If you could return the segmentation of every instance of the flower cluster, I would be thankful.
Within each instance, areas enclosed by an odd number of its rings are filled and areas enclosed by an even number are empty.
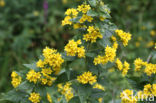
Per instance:
[[[42,85],[46,85],[51,86],[56,79],[56,77],[49,76],[53,73],[52,72],[50,68],[45,68],[47,69],[42,69],[41,74],[42,72],[42,78],[41,79]]]
[[[62,58],[60,53],[57,53],[57,50],[51,49],[47,47],[43,50],[43,52],[44,60],[42,60],[40,59],[37,63],[37,67],[44,68],[48,67],[47,66],[47,65],[51,67],[52,67],[52,70],[56,73],[54,74],[58,74],[60,72],[60,68],[62,64],[64,61],[64,59]]]
[[[88,83],[92,85],[92,84],[96,82],[97,80],[96,81],[97,77],[95,76],[93,76],[92,72],[88,71],[89,72],[85,72],[81,75],[77,77],[78,82],[82,83],[83,84],[88,84]]]
[[[95,59],[94,57],[94,63],[95,65],[100,64],[106,64],[108,61],[113,62],[116,56],[116,49],[108,46],[105,48],[105,55],[103,56],[98,55]]]
[[[142,66],[146,65],[146,62],[142,62],[144,61],[139,58],[137,58],[134,62],[135,67],[135,71],[141,71],[139,70],[143,67]]]
[[[152,97],[156,96],[156,84],[152,84],[151,86],[151,84],[147,84],[146,86],[145,84],[143,91],[140,91],[136,92],[136,93],[135,95],[133,90],[131,90],[127,89],[122,92],[120,96],[122,100],[122,103],[137,103],[137,101],[141,100],[149,98],[147,97]]]
[[[130,68],[128,67],[130,66],[129,63],[128,64],[125,60],[124,63],[124,64],[121,62],[119,58],[117,58],[116,61],[117,68],[121,71],[122,71],[122,75],[125,76]]]
[[[102,38],[102,36],[100,32],[99,33],[99,29],[97,29],[93,26],[89,26],[87,30],[89,32],[87,34],[83,35],[83,40],[87,41],[91,41],[91,43],[97,42],[96,41],[97,38]]]
[[[65,15],[67,15],[62,22],[63,27],[65,25],[69,25],[67,24],[71,25],[72,23],[71,19],[73,19],[77,17],[78,13],[77,9],[71,8],[72,9],[67,9],[67,12],[66,10]]]
[[[4,7],[5,5],[5,1],[4,0],[0,0],[0,7]]]
[[[41,98],[39,93],[36,93],[34,92],[30,94],[29,100],[33,103],[40,103]]]
[[[50,75],[52,72],[50,68],[46,68],[48,69],[42,69],[42,71],[40,72],[35,72],[35,70],[33,70],[33,69],[28,72],[26,76],[27,78],[26,79],[30,82],[32,82],[36,84],[37,82],[41,82],[43,84],[41,85],[46,85],[51,86],[52,84],[56,79],[55,77],[51,77]]]
[[[12,79],[11,84],[12,82],[13,87],[15,88],[19,86],[22,80],[21,76],[19,76],[14,70],[11,75]]]
[[[67,82],[63,87],[63,84],[58,84],[57,88],[58,86],[58,91],[63,95],[64,95],[67,101],[68,101],[74,97],[73,88],[72,90],[71,83]]]
[[[100,84],[96,83],[93,87],[94,88],[99,89],[104,91],[106,89]]]
[[[72,25],[72,20],[76,18],[78,16],[79,12],[82,12],[83,14],[79,21],[80,23],[84,23],[86,21],[90,22],[94,19],[90,16],[89,16],[86,14],[88,10],[89,11],[91,9],[90,5],[82,4],[83,5],[79,5],[77,8],[77,9],[72,8],[68,9],[67,10],[65,13],[66,16],[62,22],[63,27],[65,25]]]
[[[156,84],[154,84],[150,85],[152,84],[148,84],[144,86],[143,93],[148,96],[152,96],[150,95],[156,96]]]
[[[137,103],[137,100],[135,95],[134,97],[133,91],[128,89],[127,89],[123,91],[120,95],[122,101],[120,102],[123,103]]]
[[[87,14],[87,10],[88,12],[91,8],[90,5],[82,4],[83,5],[79,5],[77,9],[79,11],[85,14],[86,12]]]
[[[48,103],[52,103],[52,99],[49,93],[47,93],[47,100],[50,102]]]
[[[81,40],[73,41],[75,40],[70,40],[68,44],[66,45],[64,50],[67,52],[67,56],[76,56],[76,55],[80,58],[85,57],[85,51],[84,46],[80,46],[79,48],[79,46],[81,43],[82,45]]]
[[[149,63],[145,62],[139,58],[138,58],[134,61],[135,69],[136,71],[140,71],[142,67],[145,67],[144,72],[149,76],[153,75],[151,74],[156,74],[156,64]]]
[[[32,82],[36,84],[39,80],[40,80],[41,76],[40,72],[35,72],[32,68],[26,75],[26,79],[30,82]]]
[[[115,32],[120,38],[123,43],[124,46],[127,46],[128,45],[128,41],[131,40],[131,34],[129,33],[124,32],[123,30],[117,30],[119,29],[115,30]]]

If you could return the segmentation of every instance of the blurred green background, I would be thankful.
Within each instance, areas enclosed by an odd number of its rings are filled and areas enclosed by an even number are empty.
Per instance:
[[[67,42],[74,34],[72,28],[61,27],[61,21],[64,17],[64,13],[67,8],[71,7],[75,7],[82,2],[79,0],[0,0],[0,93],[6,92],[12,88],[10,81],[10,74],[12,70],[19,70],[24,69],[22,64],[26,63],[30,63],[35,60],[37,60],[37,57],[41,54],[42,50],[45,46],[49,46],[49,47],[58,49],[59,51],[63,50],[64,46]],[[122,49],[121,54],[123,58],[127,59],[128,62],[133,63],[134,59],[139,57],[146,61],[147,60],[153,63],[156,63],[156,57],[154,49],[154,43],[156,43],[156,12],[155,14],[156,8],[156,0],[103,0],[105,4],[108,4],[111,9],[112,22],[116,24],[121,29],[128,31],[132,34],[132,39],[127,47]],[[110,70],[110,75],[108,74],[112,80],[116,81],[117,74],[112,74],[113,70]],[[116,83],[113,88],[119,88],[124,83],[124,79],[122,83]],[[48,5],[48,8],[46,8],[45,1]],[[114,89],[111,90],[114,91]]]

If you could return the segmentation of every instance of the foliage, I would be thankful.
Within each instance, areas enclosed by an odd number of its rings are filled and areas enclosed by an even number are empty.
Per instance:
[[[154,1],[130,2],[126,1],[122,4],[128,5],[132,3],[132,5],[128,6],[126,10],[121,7],[117,16],[113,17],[116,24],[120,25],[121,27],[132,31],[132,40],[127,47],[127,42],[128,43],[131,38],[131,34],[118,29],[109,19],[111,18],[109,7],[99,0],[86,0],[82,5],[78,6],[78,9],[67,9],[65,18],[62,22],[62,25],[66,25],[65,28],[72,28],[76,29],[74,33],[75,35],[73,39],[69,41],[65,48],[63,53],[59,53],[53,49],[45,48],[41,57],[40,55],[39,61],[32,64],[25,64],[23,68],[27,68],[19,72],[15,72],[17,76],[12,77],[12,83],[15,88],[4,95],[3,99],[15,102],[27,103],[36,101],[47,102],[53,101],[54,102],[84,103],[111,102],[120,102],[119,97],[123,89],[127,89],[122,92],[132,95],[129,89],[135,90],[136,93],[141,94],[155,94],[155,64],[150,64],[155,62],[156,58],[155,57],[156,53],[154,49],[155,32],[154,24],[143,18],[143,13],[147,9],[139,5],[143,4],[147,6],[144,7],[153,8],[149,6]],[[54,47],[63,46],[63,42],[60,44],[56,43],[56,45],[50,44],[54,36],[54,42],[59,40],[60,36],[58,37],[54,34],[60,34],[64,31],[59,23],[57,27],[55,22],[62,19],[57,17],[59,15],[63,16],[63,12],[53,12],[57,14],[53,18],[53,14],[49,13],[50,17],[49,19],[50,23],[45,23],[44,19],[41,14],[37,17],[34,15],[38,14],[38,11],[31,12],[29,16],[22,14],[16,16],[22,19],[17,22],[18,24],[12,27],[10,27],[11,22],[7,23],[10,28],[10,32],[8,29],[9,40],[7,36],[3,34],[2,43],[2,47],[5,47],[3,41],[7,39],[13,43],[9,48],[19,47],[26,51],[26,53],[17,49],[21,55],[16,56],[23,57],[23,52],[31,60],[34,53],[34,46],[36,52],[39,52],[41,47],[48,45]],[[141,8],[138,14],[140,15],[133,19],[126,14],[130,9],[130,16],[140,8]],[[117,0],[111,5],[120,4],[122,0]],[[135,22],[139,19],[139,24],[129,24],[129,22]],[[130,101],[121,98],[122,102],[126,103]],[[32,25],[31,20],[36,21],[36,24]],[[4,26],[3,32],[5,33],[7,27]],[[18,62],[20,66],[25,61]],[[113,10],[117,10],[115,6],[112,6]],[[33,33],[28,31],[33,28]],[[59,10],[55,8],[49,7],[57,11]],[[22,45],[22,39],[26,39]],[[153,16],[152,12],[148,17]],[[38,42],[43,39],[45,42]],[[8,62],[9,55],[5,62]],[[35,4],[35,0],[30,2]],[[31,46],[35,40],[35,45]],[[9,21],[7,18],[4,23]],[[151,35],[142,35],[146,33]],[[36,34],[35,36],[27,34]],[[131,100],[132,103],[137,101]],[[43,11],[40,7],[41,11],[43,15]],[[5,9],[9,14],[13,9],[9,12]],[[15,37],[19,39],[15,40],[14,41]],[[53,25],[55,28],[51,29]],[[137,57],[143,58],[141,60]],[[34,100],[36,96],[38,99]],[[145,50],[146,47],[150,48]],[[40,6],[43,3],[39,3]],[[18,7],[22,9],[22,6]],[[17,45],[14,45],[15,41]],[[135,65],[132,65],[133,61]],[[55,29],[59,27],[60,29]],[[126,46],[126,50],[124,46]]]

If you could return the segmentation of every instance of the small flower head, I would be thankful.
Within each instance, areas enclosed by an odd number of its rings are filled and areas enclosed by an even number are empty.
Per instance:
[[[36,93],[34,92],[30,94],[29,100],[33,103],[40,103],[41,98],[39,93]]]

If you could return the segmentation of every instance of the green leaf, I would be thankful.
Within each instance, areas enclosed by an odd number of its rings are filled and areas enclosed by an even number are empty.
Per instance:
[[[36,66],[36,61],[35,63],[29,64],[23,64],[24,66],[30,69],[33,69],[37,71],[38,69]]]
[[[93,10],[89,10],[87,13],[88,16],[98,16],[98,13],[97,12]]]
[[[78,96],[76,96],[72,98],[68,103],[80,103],[80,100]]]
[[[96,7],[97,3],[95,2],[98,0],[88,0],[89,4],[93,7]]]
[[[4,98],[0,100],[1,101],[7,100],[10,101],[17,103],[21,101],[25,98],[27,97],[25,96],[29,95],[23,91],[18,90],[14,89],[10,91],[5,94],[2,94],[2,98]]]

